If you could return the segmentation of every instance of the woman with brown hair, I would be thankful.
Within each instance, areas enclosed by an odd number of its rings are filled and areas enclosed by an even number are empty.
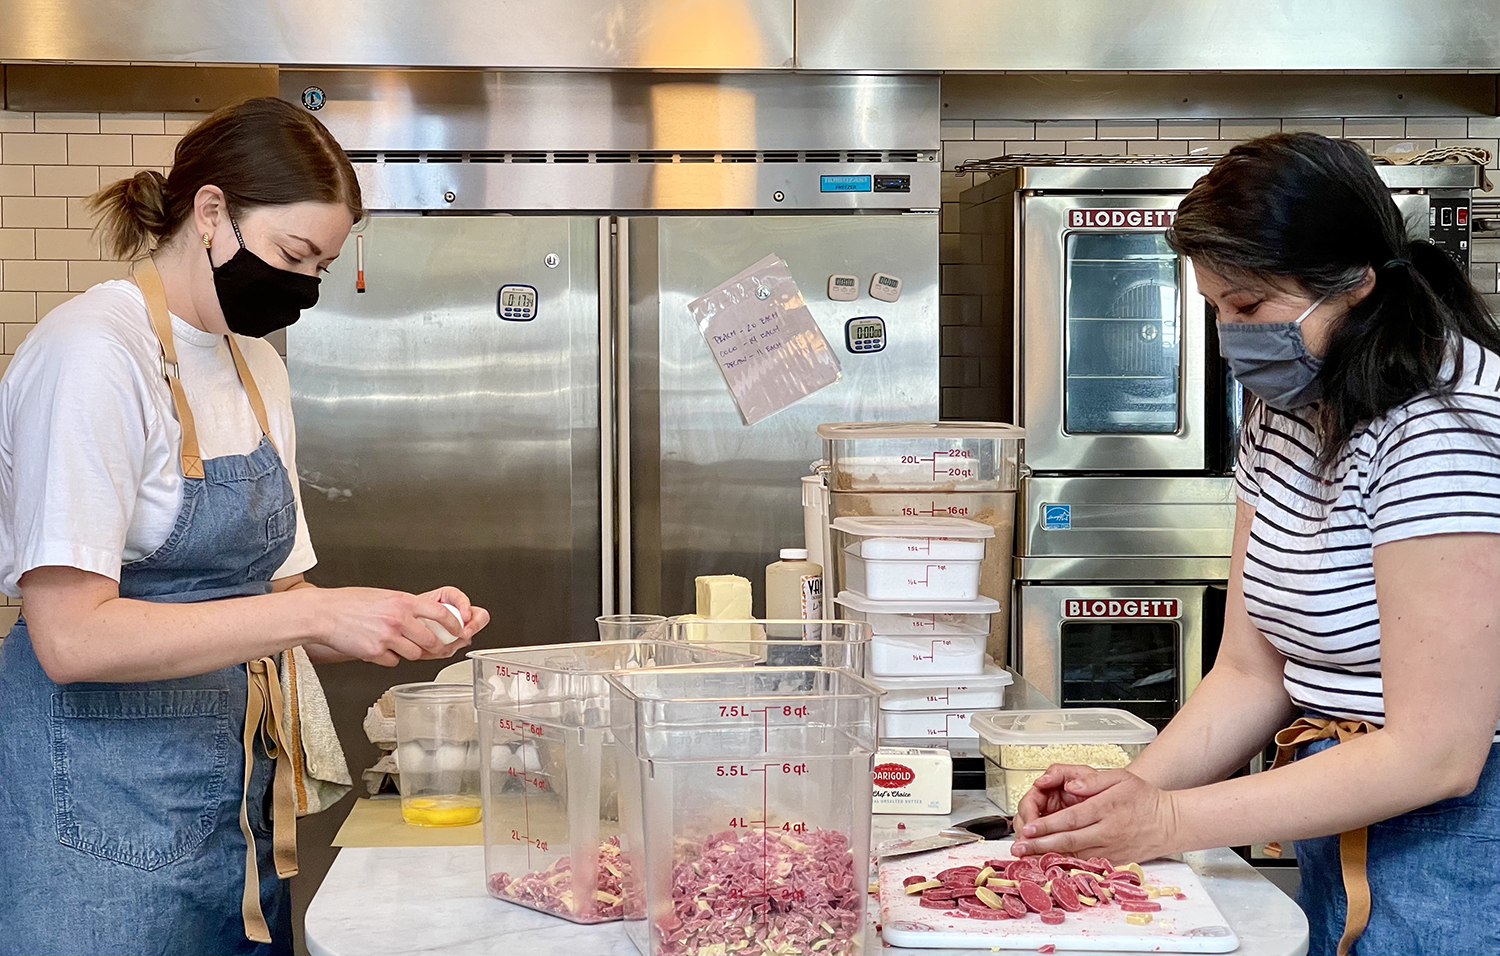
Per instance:
[[[1294,838],[1313,954],[1500,953],[1500,461],[1500,329],[1455,262],[1426,240],[1409,241],[1399,212],[1367,156],[1355,144],[1304,133],[1261,138],[1233,149],[1183,198],[1168,240],[1192,262],[1200,289],[1216,310],[1222,354],[1256,402],[1243,429],[1237,476],[1239,498],[1223,640],[1213,670],[1159,738],[1125,770],[1052,767],[1021,802],[1016,850],[1141,859],[1184,850]],[[1273,738],[1280,748],[1275,770],[1226,780]]]
[[[217,111],[180,140],[169,177],[145,171],[94,196],[106,250],[136,261],[132,280],[104,282],[49,313],[22,345],[0,384],[0,591],[24,598],[24,615],[0,646],[0,949],[7,953],[290,953],[290,911],[285,878],[296,866],[282,839],[294,816],[279,802],[272,820],[272,739],[280,721],[274,655],[300,647],[313,662],[359,659],[381,663],[450,657],[488,622],[488,614],[452,587],[418,595],[374,589],[315,589],[302,575],[316,562],[298,503],[293,422],[286,369],[263,336],[290,324],[317,301],[319,279],[362,214],[358,182],[341,148],[315,118],[268,97]],[[458,607],[464,624],[456,623],[442,603]],[[448,629],[447,644],[425,622]]]

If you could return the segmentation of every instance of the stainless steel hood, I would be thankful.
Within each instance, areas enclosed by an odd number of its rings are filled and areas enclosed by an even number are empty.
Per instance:
[[[765,71],[790,70],[929,72],[951,71],[1500,70],[1500,7],[1490,0],[1331,0],[1314,4],[1283,0],[830,0],[530,0],[327,0],[9,0],[0,6],[0,60],[219,63],[516,69]]]

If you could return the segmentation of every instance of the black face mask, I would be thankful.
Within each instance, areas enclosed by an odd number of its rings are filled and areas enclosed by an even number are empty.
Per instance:
[[[311,308],[318,300],[319,278],[276,268],[246,249],[236,221],[230,219],[240,248],[228,261],[216,267],[210,262],[218,300],[229,329],[236,334],[252,337],[262,337],[295,323],[303,309]]]

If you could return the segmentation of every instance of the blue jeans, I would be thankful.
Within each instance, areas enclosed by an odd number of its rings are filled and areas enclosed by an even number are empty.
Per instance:
[[[1369,923],[1350,951],[1357,956],[1413,956],[1420,954],[1500,954],[1500,745],[1493,745],[1476,789],[1466,796],[1445,800],[1368,827],[1367,874],[1372,900]],[[1347,904],[1341,874],[1338,835],[1295,842],[1301,880],[1298,901],[1310,921],[1310,956],[1332,956],[1342,935]],[[1299,759],[1337,744],[1325,739],[1305,746],[1297,755]]]

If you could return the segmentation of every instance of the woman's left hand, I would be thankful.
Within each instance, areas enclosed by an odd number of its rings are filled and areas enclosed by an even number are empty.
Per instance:
[[[1023,825],[1011,850],[1017,856],[1057,852],[1083,858],[1101,857],[1120,862],[1147,860],[1180,849],[1174,845],[1177,829],[1177,816],[1172,793],[1161,790],[1126,770],[1103,770],[1081,775],[1067,781],[1064,787],[1078,802]]]

